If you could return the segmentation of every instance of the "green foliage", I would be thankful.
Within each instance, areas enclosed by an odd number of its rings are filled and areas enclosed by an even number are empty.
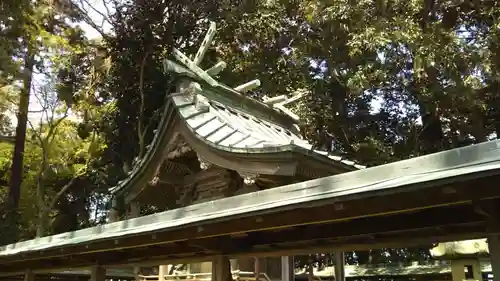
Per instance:
[[[2,221],[12,234],[4,238],[8,239],[17,237],[23,239],[32,237],[36,231],[40,236],[47,232],[47,223],[51,216],[67,212],[71,212],[82,217],[80,221],[84,224],[89,224],[88,211],[91,203],[88,199],[102,181],[93,159],[99,157],[102,147],[100,137],[92,126],[83,139],[76,133],[80,122],[69,121],[70,114],[78,119],[79,115],[85,115],[84,121],[88,124],[93,115],[88,114],[95,108],[95,104],[89,103],[89,96],[94,94],[95,86],[100,80],[99,74],[105,73],[103,66],[93,67],[92,62],[96,56],[96,43],[87,41],[78,25],[74,27],[73,23],[80,20],[82,15],[76,7],[65,1],[5,1],[1,3],[0,21],[2,38],[0,42],[0,108],[2,112],[0,119],[0,133],[10,130],[8,120],[3,113],[16,107],[20,113],[16,133],[16,152],[14,153],[7,147],[2,147],[1,161],[2,173],[0,177],[6,181],[16,175],[22,176],[21,197],[18,210],[21,215],[15,222],[10,218]],[[40,108],[37,113],[42,119],[35,121],[31,118],[30,129],[26,133],[24,121],[27,115],[30,96]],[[15,204],[1,205],[2,215],[14,213]],[[2,188],[1,203],[6,203],[6,190]],[[72,203],[75,210],[68,211],[68,202]],[[14,163],[25,163],[17,168]],[[12,184],[11,191],[19,187]],[[17,226],[20,236],[15,235]],[[26,145],[23,139],[26,134]],[[12,156],[17,160],[11,161]]]

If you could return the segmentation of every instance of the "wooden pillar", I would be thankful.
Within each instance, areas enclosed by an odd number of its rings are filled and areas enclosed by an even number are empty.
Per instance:
[[[281,281],[294,281],[295,279],[294,272],[294,257],[292,256],[282,256],[281,259]]]
[[[345,281],[345,257],[344,252],[336,252],[335,255],[335,281]]]
[[[140,204],[136,202],[131,202],[130,205],[129,213],[128,218],[136,218],[140,216]]]
[[[260,280],[260,269],[261,269],[260,265],[260,261],[258,257],[254,257],[254,268],[255,280],[258,281]]]
[[[24,275],[24,281],[35,281],[35,274],[30,270],[26,270],[25,274]]]
[[[140,216],[140,205],[136,202],[132,201],[130,204],[129,208],[129,212],[127,218],[128,219],[136,218]],[[140,267],[135,266],[133,269],[134,276],[136,281],[139,281]]]
[[[108,216],[108,223],[111,223],[119,221],[121,215],[122,207],[123,207],[121,203],[120,205],[121,199],[116,196],[112,197],[111,208],[109,211]]]
[[[232,259],[230,260],[231,266],[231,271],[235,271],[239,269],[239,260],[237,259]]]
[[[230,269],[230,262],[228,258],[220,255],[221,256],[217,256],[212,259],[212,281],[231,281],[232,277]]]
[[[158,276],[158,280],[160,281],[164,281],[165,279],[165,275],[169,274],[168,273],[168,265],[160,265],[159,267]]]
[[[498,235],[490,235],[487,239],[490,257],[493,276],[493,280],[496,281],[500,281],[500,236]]]
[[[106,277],[106,269],[101,266],[93,266],[91,269],[91,276],[90,281],[105,281]]]

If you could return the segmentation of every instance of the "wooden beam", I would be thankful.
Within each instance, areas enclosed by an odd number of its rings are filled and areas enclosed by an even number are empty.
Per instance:
[[[323,203],[319,206],[312,206],[308,208],[296,208],[257,216],[253,214],[246,217],[234,217],[212,222],[201,227],[195,225],[158,232],[153,235],[149,233],[140,234],[122,238],[118,237],[112,239],[91,241],[91,242],[65,246],[64,248],[43,250],[43,255],[39,252],[26,253],[24,258],[18,255],[0,258],[0,262],[27,259],[55,256],[66,256],[70,254],[100,251],[112,251],[118,249],[124,249],[165,244],[178,241],[193,240],[209,237],[273,229],[286,228],[291,226],[306,225],[317,223],[336,222],[365,217],[373,217],[385,214],[408,212],[415,212],[422,209],[453,204],[467,204],[476,198],[496,196],[500,196],[499,190],[490,187],[491,179],[484,179],[489,182],[475,181],[474,185],[466,184],[453,186],[456,192],[452,194],[443,193],[443,187],[389,194],[356,200],[344,201],[340,198],[330,204]],[[395,224],[383,225],[389,227]]]
[[[353,250],[362,250],[381,247],[403,247],[413,243],[433,243],[445,240],[450,241],[457,239],[466,239],[482,237],[486,236],[486,227],[483,223],[461,224],[435,227],[402,230],[385,233],[371,233],[367,228],[363,234],[354,229],[351,234],[345,233],[340,238],[334,229],[349,229],[349,221],[330,228],[330,236],[325,236],[321,239],[311,239],[305,236],[299,240],[287,240],[287,235],[282,235],[283,239],[270,241],[263,240],[256,244],[256,237],[251,236],[239,239],[232,239],[228,236],[226,242],[219,237],[219,243],[214,245],[221,248],[216,251],[221,255],[236,257],[245,256],[251,256],[292,255],[292,254],[336,249],[344,251]],[[59,268],[87,266],[98,262],[104,266],[129,264],[136,265],[142,263],[154,261],[170,261],[182,259],[189,260],[207,258],[215,254],[211,252],[204,252],[196,248],[179,246],[183,244],[169,244],[167,245],[145,247],[145,248],[77,255],[70,258],[63,256],[56,258],[16,262],[9,264],[3,263],[0,267],[0,272],[17,272],[21,269],[26,267],[38,269],[49,268]],[[196,243],[208,246],[216,240],[209,238],[200,240]],[[298,239],[300,233],[305,230],[296,227],[296,232],[287,234],[294,239]],[[390,217],[384,223],[391,223]],[[223,244],[230,245],[224,249]],[[406,224],[400,227],[408,227]],[[235,245],[241,245],[240,249]],[[411,220],[408,215],[406,219]]]
[[[224,255],[230,258],[261,257],[277,257],[285,255],[294,255],[323,252],[328,251],[343,251],[364,250],[382,248],[397,248],[427,245],[432,243],[481,238],[485,236],[485,229],[459,227],[448,227],[439,231],[435,230],[423,232],[412,233],[411,236],[388,235],[383,237],[375,237],[371,240],[370,237],[361,237],[354,239],[335,241],[319,241],[314,243],[294,244],[286,245],[278,247],[256,248],[249,252],[237,252]],[[135,253],[130,251],[125,253],[109,253],[106,255],[98,254],[88,255],[83,259],[78,262],[64,257],[53,259],[27,261],[20,263],[0,266],[0,276],[9,276],[23,274],[24,268],[29,267],[35,269],[34,272],[50,272],[51,270],[69,268],[80,268],[95,264],[96,259],[104,266],[117,266],[122,267],[126,266],[153,265],[160,263],[167,264],[200,261],[210,259],[213,255],[194,253],[190,256],[177,257],[174,255],[167,255],[162,250],[162,255],[156,252],[149,251],[147,256],[144,251]]]
[[[417,212],[375,217],[368,217],[334,223],[303,226],[288,229],[278,232],[257,232],[249,233],[250,244],[256,245],[263,244],[277,244],[286,242],[328,239],[365,235],[373,235],[377,234],[416,231],[422,229],[431,228],[475,222],[484,222],[483,217],[475,213],[471,206],[453,206],[427,209]]]
[[[488,192],[497,191],[485,184],[475,184],[473,194],[466,189],[467,185],[456,186],[457,193],[449,195],[444,195],[441,188],[434,188],[426,191],[397,193],[384,196],[368,198],[362,200],[342,201],[304,209],[299,208],[255,216],[218,221],[203,225],[203,227],[193,226],[169,230],[152,234],[140,234],[124,238],[117,238],[105,240],[100,240],[74,245],[70,245],[56,249],[50,249],[5,257],[0,257],[0,263],[8,263],[21,260],[36,259],[47,259],[51,257],[61,257],[78,255],[93,252],[115,251],[121,249],[140,248],[190,240],[194,242],[205,237],[221,236],[233,234],[283,228],[321,222],[339,222],[351,220],[361,217],[376,219],[375,215],[380,215],[381,213],[418,212],[418,206],[435,206],[439,204],[446,205],[479,196],[488,196]],[[371,227],[379,227],[378,231],[389,231],[397,225],[391,222],[383,224],[371,224]],[[448,214],[449,209],[443,209],[443,213]],[[448,216],[452,219],[457,219],[457,216]],[[357,229],[368,226],[356,226]],[[312,225],[306,229],[314,229]],[[405,219],[402,223],[409,223]]]

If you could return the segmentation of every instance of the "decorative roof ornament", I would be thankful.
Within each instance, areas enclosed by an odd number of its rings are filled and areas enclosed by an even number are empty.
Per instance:
[[[173,54],[175,59],[186,67],[194,74],[209,85],[213,87],[218,87],[227,88],[225,85],[221,84],[212,77],[217,75],[228,66],[223,60],[213,66],[205,70],[201,69],[199,66],[202,61],[216,34],[216,22],[210,22],[210,26],[197,52],[192,60],[185,54],[175,48],[173,50]],[[289,109],[284,106],[298,100],[306,95],[307,91],[303,89],[298,90],[293,92],[291,97],[284,95],[264,100],[264,104],[288,116],[298,123],[300,117],[294,113]],[[255,89],[261,86],[261,82],[258,78],[230,89],[238,93],[242,94]],[[165,60],[165,70],[182,72],[175,63]],[[195,94],[194,99],[199,96]]]
[[[265,97],[264,99],[264,103],[272,107],[281,111],[290,117],[297,122],[300,120],[299,116],[294,113],[290,110],[285,107],[285,106],[297,101],[302,98],[306,96],[309,92],[308,90],[304,89],[298,89],[294,91],[290,97],[288,97],[285,95],[281,95],[273,98],[269,98]]]
[[[202,61],[207,51],[211,44],[216,33],[216,23],[211,21],[209,29],[206,34],[204,39],[195,56],[193,60],[189,59],[189,57],[174,47],[174,56],[178,61],[182,63],[211,86],[218,86],[219,84],[216,80],[211,77],[214,76],[221,72],[228,65],[222,61],[217,63],[217,64],[206,70],[201,69],[199,65]],[[252,90],[261,85],[260,80],[256,79],[246,83],[238,86],[234,88],[235,91],[243,93]]]
[[[208,99],[201,94],[202,93],[202,89],[200,84],[194,81],[184,80],[179,83],[178,87],[179,93],[188,96],[189,99],[194,103],[196,108],[199,110],[208,108],[209,104],[209,103]]]
[[[243,179],[243,181],[245,185],[249,185],[254,184],[257,179],[259,176],[259,175],[255,173],[251,173],[240,171],[238,171],[238,173]]]
[[[200,164],[200,169],[205,170],[206,170],[212,166],[212,163],[209,162],[204,159],[203,157],[198,154],[198,160]]]

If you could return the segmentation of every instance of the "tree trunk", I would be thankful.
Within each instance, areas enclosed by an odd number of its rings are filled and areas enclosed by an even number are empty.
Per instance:
[[[22,179],[23,177],[23,163],[27,125],[29,105],[33,71],[35,59],[33,47],[29,46],[24,65],[23,88],[20,94],[20,98],[18,107],[16,132],[14,152],[13,154],[11,170],[10,185],[7,204],[7,218],[8,224],[17,229],[18,221],[18,210],[20,199]],[[13,231],[13,233],[9,233],[13,241],[17,241],[17,231]]]
[[[38,222],[37,226],[36,237],[41,237],[45,236],[47,230],[48,214],[47,216],[48,211],[44,209],[38,211]]]

